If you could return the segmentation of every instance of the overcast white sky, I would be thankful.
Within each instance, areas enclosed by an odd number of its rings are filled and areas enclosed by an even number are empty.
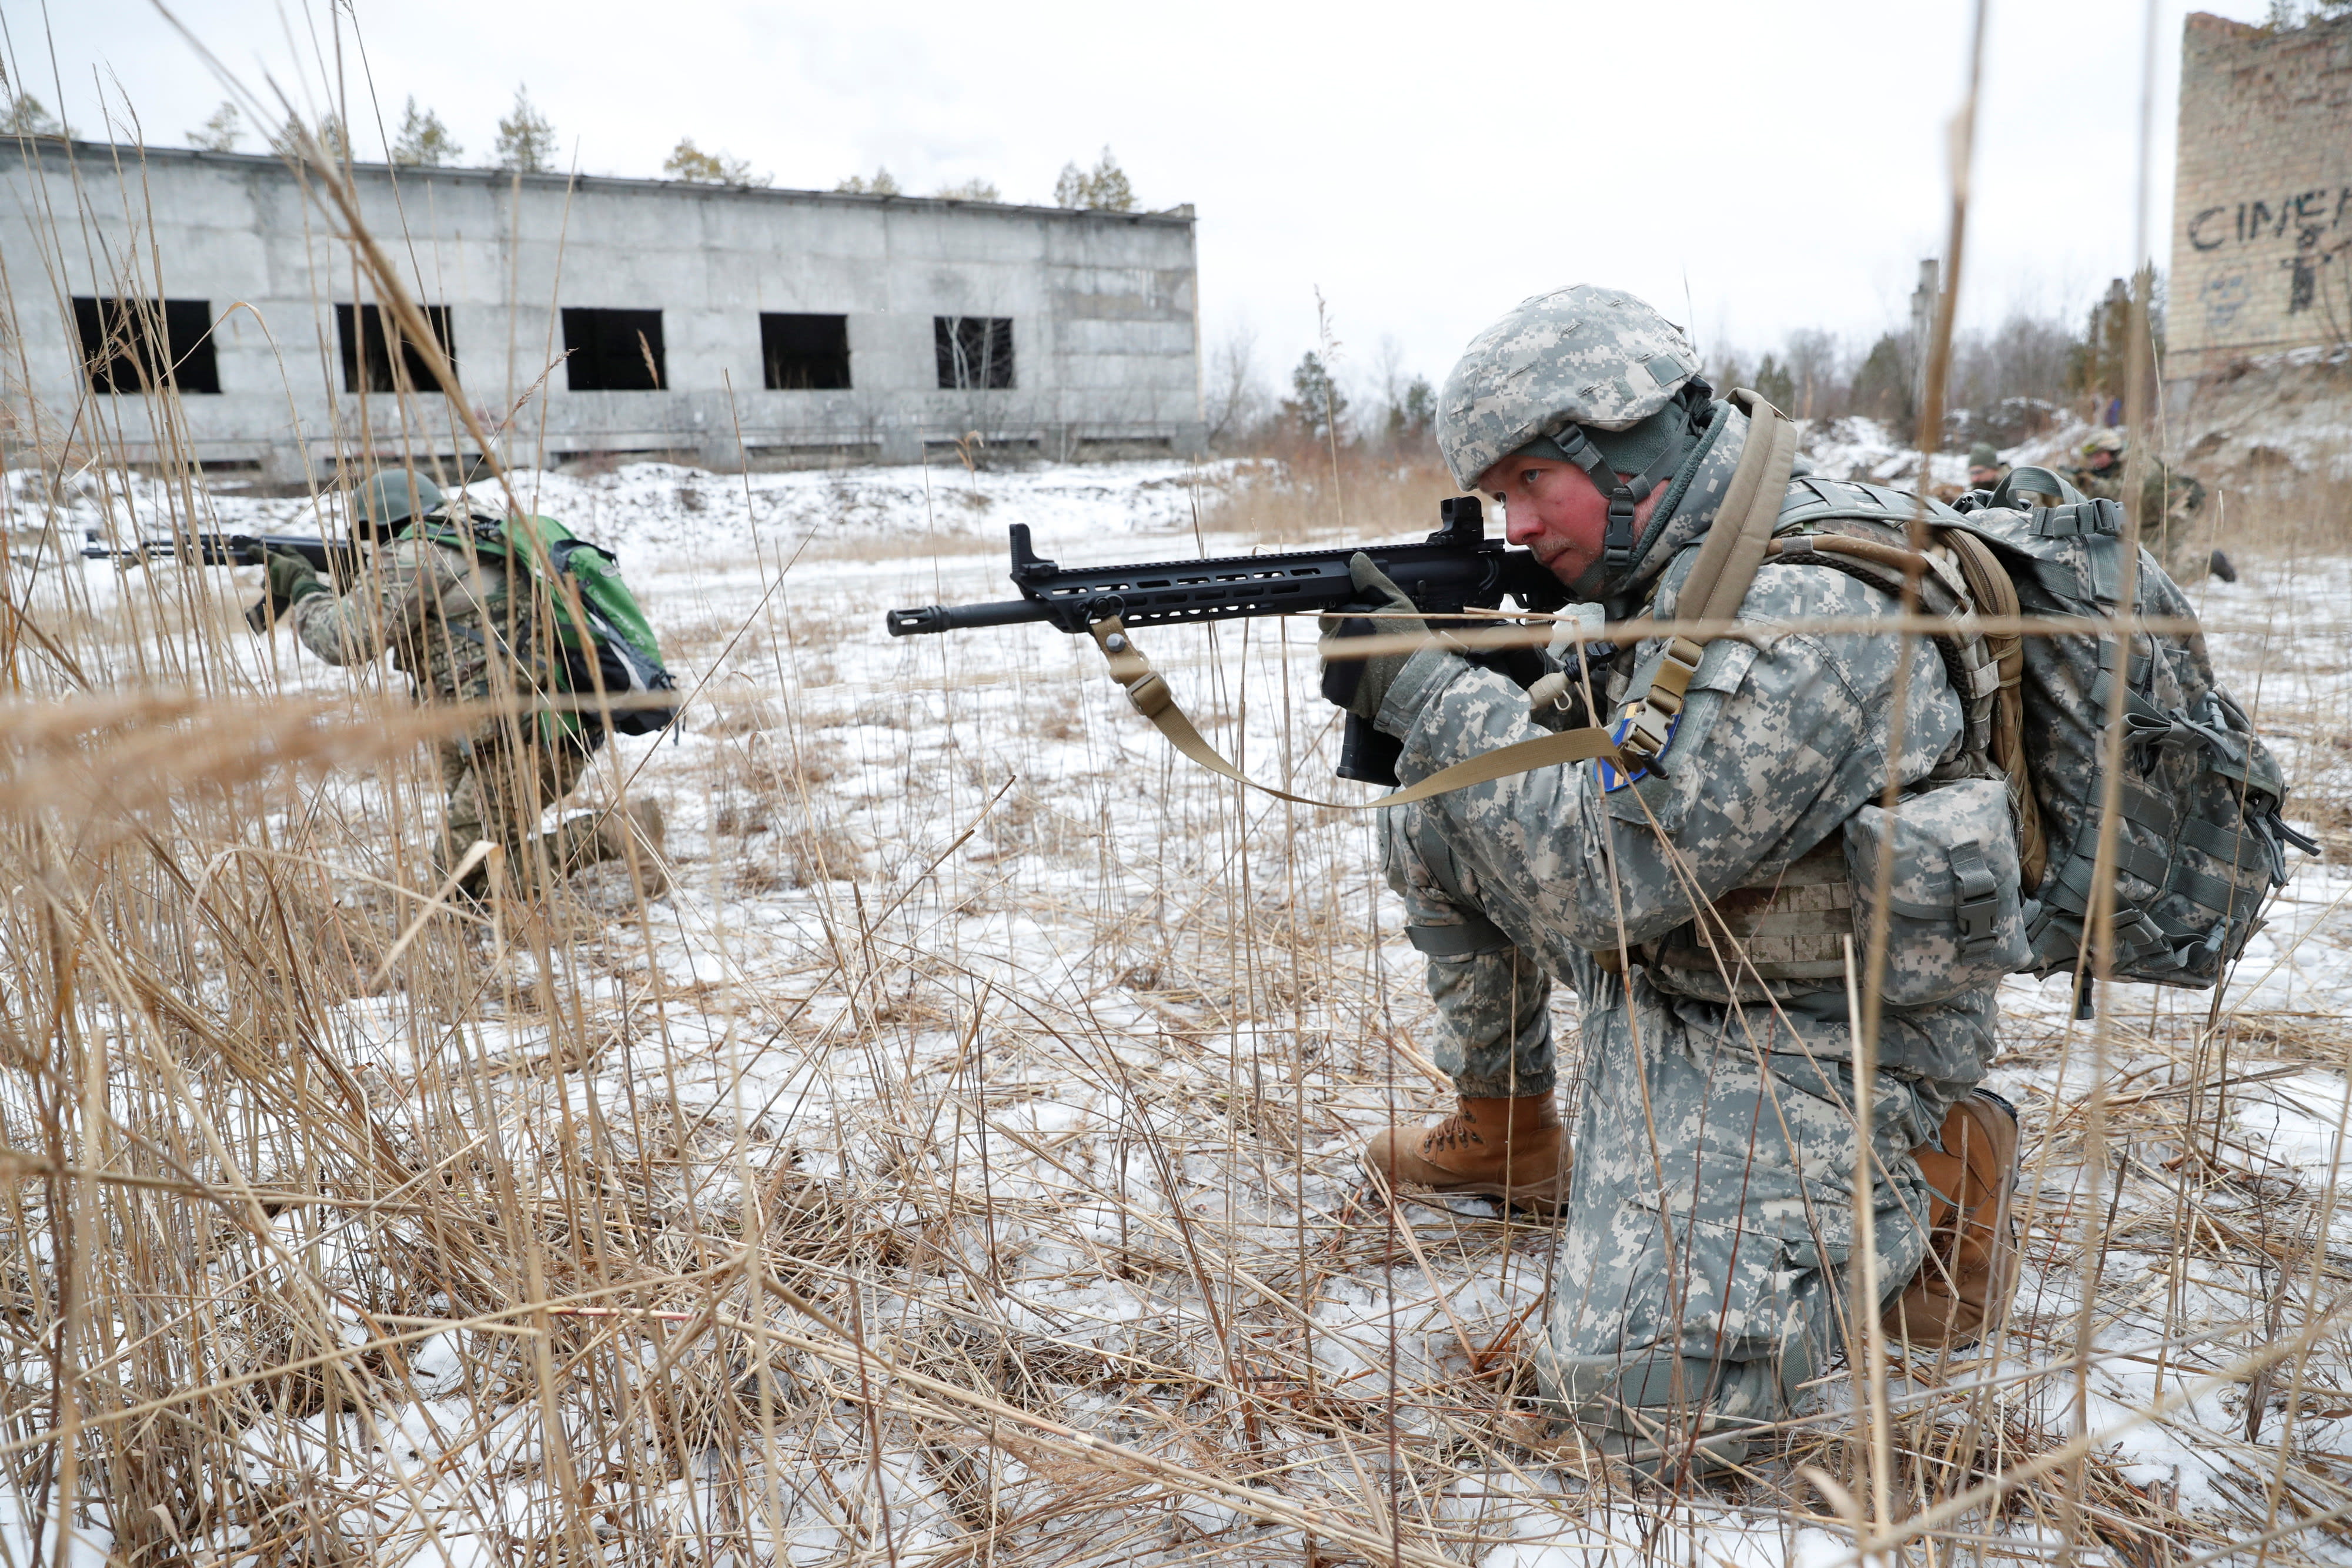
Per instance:
[[[1958,0],[1591,0],[1339,6],[1275,0],[1195,0],[1186,6],[908,1],[888,6],[699,0],[177,0],[176,15],[251,86],[267,72],[327,101],[338,23],[361,155],[379,155],[365,105],[371,90],[389,127],[412,92],[480,160],[522,82],[586,172],[652,175],[681,134],[744,157],[783,186],[823,188],[882,163],[912,193],[983,175],[1011,199],[1046,202],[1062,164],[1113,148],[1147,207],[1197,204],[1205,343],[1246,323],[1268,371],[1285,370],[1313,340],[1315,288],[1329,301],[1348,370],[1371,374],[1392,337],[1402,371],[1440,378],[1470,336],[1525,295],[1579,279],[1633,288],[1716,345],[1770,346],[1792,328],[1819,325],[1864,339],[1901,316],[1920,258],[1941,249],[1948,196],[1946,130],[1963,87],[1969,7]],[[1980,320],[2011,308],[2075,310],[2130,265],[2144,0],[1993,0],[1964,311]],[[88,136],[129,106],[150,141],[179,144],[224,92],[147,0],[1,0],[11,72]],[[2168,257],[2175,76],[2185,0],[2154,0],[2159,48],[2152,248]],[[2209,0],[2196,8],[2259,20],[2265,0]]]

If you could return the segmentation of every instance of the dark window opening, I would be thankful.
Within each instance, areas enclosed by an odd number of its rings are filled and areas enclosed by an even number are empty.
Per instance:
[[[345,392],[389,392],[437,390],[438,384],[418,346],[375,304],[354,306],[340,304],[335,307]],[[425,306],[421,308],[445,358],[456,369],[448,306]],[[392,349],[394,340],[399,348],[396,360]]]
[[[935,316],[935,336],[939,384],[941,389],[1011,389],[1015,383],[1012,322],[1011,319]]]
[[[563,308],[562,317],[569,390],[575,391],[658,391],[667,385],[661,310]]]
[[[764,313],[760,316],[765,384],[769,390],[844,390],[852,387],[845,316]]]
[[[183,393],[220,393],[220,389],[208,301],[75,298],[73,303],[85,371],[93,392],[135,394],[154,391],[168,382]]]

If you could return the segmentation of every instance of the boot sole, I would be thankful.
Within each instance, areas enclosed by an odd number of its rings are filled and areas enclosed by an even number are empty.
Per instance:
[[[1392,1189],[1402,1196],[1446,1197],[1476,1197],[1496,1198],[1512,1207],[1541,1210],[1557,1215],[1567,1207],[1568,1172],[1552,1180],[1510,1186],[1498,1182],[1468,1182],[1439,1186],[1402,1180],[1392,1183],[1388,1174],[1368,1161],[1362,1166],[1376,1186],[1385,1192]]]

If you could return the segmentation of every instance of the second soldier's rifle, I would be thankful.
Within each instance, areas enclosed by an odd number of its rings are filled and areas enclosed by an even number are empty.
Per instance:
[[[1473,610],[1496,611],[1507,598],[1528,612],[1556,612],[1569,601],[1566,588],[1530,552],[1486,537],[1482,504],[1476,497],[1456,497],[1440,503],[1444,526],[1421,543],[1352,545],[1332,549],[1090,567],[1066,567],[1034,554],[1027,525],[1011,525],[1011,575],[1023,598],[989,603],[892,610],[886,625],[894,637],[1043,622],[1067,634],[1083,634],[1115,618],[1124,627],[1333,612],[1363,605],[1350,577],[1349,558],[1364,552],[1428,616],[1441,618]],[[1401,743],[1350,714],[1336,772],[1340,778],[1393,786]],[[1361,664],[1333,664],[1324,674],[1325,696],[1344,704],[1360,677]],[[1500,665],[1534,659],[1530,649],[1479,656]],[[1372,632],[1369,619],[1349,632]]]
[[[357,573],[360,546],[349,541],[330,539],[316,535],[253,535],[238,533],[192,532],[169,538],[143,539],[125,548],[89,543],[80,552],[85,559],[111,559],[123,564],[167,558],[195,565],[262,566],[270,551],[298,554],[316,570],[329,576],[341,591],[348,588]],[[256,631],[266,631],[289,607],[271,597],[249,606],[245,618]]]

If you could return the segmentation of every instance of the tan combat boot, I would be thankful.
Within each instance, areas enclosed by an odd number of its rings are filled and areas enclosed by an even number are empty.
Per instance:
[[[1979,1088],[1952,1106],[1941,1128],[1942,1149],[1925,1145],[1912,1151],[1929,1186],[1930,1249],[1916,1275],[1881,1316],[1890,1340],[1907,1343],[1912,1349],[1933,1349],[1974,1339],[2003,1311],[2016,1285],[2019,1262],[2010,1204],[2017,1170],[2020,1133],[2016,1110],[2002,1097]]]
[[[667,826],[657,801],[640,797],[617,809],[598,812],[582,812],[566,819],[549,840],[552,860],[568,873],[587,866],[615,861],[629,862],[634,849],[636,883],[642,896],[651,898],[665,891],[668,883],[661,862]]]
[[[1425,1188],[1440,1195],[1494,1196],[1512,1204],[1555,1210],[1566,1206],[1573,1155],[1559,1120],[1553,1093],[1512,1098],[1460,1098],[1455,1113],[1430,1126],[1386,1128],[1370,1138],[1362,1157],[1368,1170],[1392,1191],[1402,1187]]]
[[[631,854],[628,840],[634,835],[635,878],[642,896],[652,899],[667,890],[663,854],[667,836],[664,814],[656,800],[642,797],[630,800],[620,810],[607,814],[598,826],[599,859],[629,861]]]

